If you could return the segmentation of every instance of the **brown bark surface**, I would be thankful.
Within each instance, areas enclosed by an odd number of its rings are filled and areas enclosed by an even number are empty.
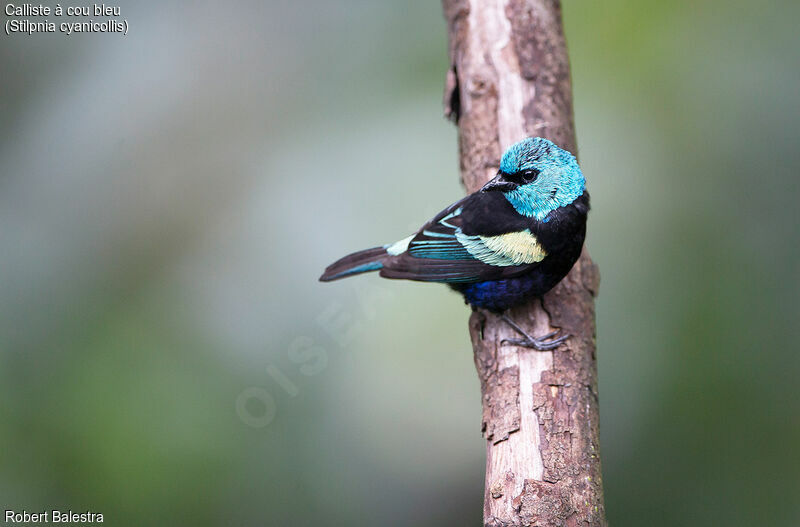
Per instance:
[[[477,312],[472,315],[469,326],[482,393],[484,437],[488,446],[484,511],[484,526],[605,526],[598,434],[598,409],[595,346],[594,301],[600,277],[586,250],[568,276],[542,299],[511,310],[510,316],[536,337],[558,327],[572,337],[552,352],[541,352],[509,345],[503,340],[518,337],[511,328],[492,314]],[[445,95],[446,113],[458,124],[462,180],[470,193],[476,190],[497,173],[501,151],[526,136],[543,136],[576,154],[568,57],[562,28],[560,2],[553,0],[442,0],[449,31],[451,65]]]

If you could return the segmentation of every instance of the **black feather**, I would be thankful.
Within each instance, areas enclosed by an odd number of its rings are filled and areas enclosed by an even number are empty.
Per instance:
[[[326,268],[319,280],[325,282],[339,279],[366,272],[378,270],[382,267],[382,261],[388,256],[384,247],[374,247],[348,255],[338,260]]]

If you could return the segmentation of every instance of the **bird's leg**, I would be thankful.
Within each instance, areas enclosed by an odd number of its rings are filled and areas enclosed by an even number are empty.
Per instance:
[[[552,340],[547,340],[555,336],[560,332],[560,328],[556,330],[538,338],[530,336],[523,328],[516,323],[506,314],[502,312],[499,317],[525,338],[518,339],[504,339],[503,342],[507,342],[517,346],[531,348],[540,351],[550,351],[556,348],[571,336],[566,334]]]

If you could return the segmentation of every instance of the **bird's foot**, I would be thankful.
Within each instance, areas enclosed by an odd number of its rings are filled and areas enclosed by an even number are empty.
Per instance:
[[[526,347],[540,351],[550,351],[557,348],[560,344],[566,341],[571,335],[565,334],[556,338],[552,338],[560,333],[560,328],[541,337],[534,337],[528,334],[524,329],[514,322],[511,318],[503,313],[500,317],[524,338],[517,339],[504,339],[501,343],[509,343],[516,346]]]
[[[518,339],[507,339],[503,340],[504,343],[508,343],[517,346],[529,348],[539,351],[551,351],[557,348],[562,343],[568,339],[570,335],[566,334],[552,340],[547,340],[558,334],[560,330],[549,333],[542,337],[537,338],[529,336]]]

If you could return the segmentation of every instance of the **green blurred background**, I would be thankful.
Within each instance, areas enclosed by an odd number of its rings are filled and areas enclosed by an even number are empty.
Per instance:
[[[53,508],[101,511],[110,525],[373,525],[460,526],[480,524],[484,454],[478,385],[466,328],[468,309],[447,288],[379,280],[375,275],[324,286],[315,280],[326,264],[349,251],[399,239],[463,193],[459,183],[455,128],[442,118],[441,95],[447,63],[445,26],[438,2],[288,1],[262,2],[123,2],[130,34],[0,36],[0,241],[0,508],[32,511]],[[800,117],[799,2],[565,1],[581,162],[594,200],[587,243],[603,274],[597,309],[603,467],[608,517],[614,526],[800,526],[800,407],[798,197]]]

